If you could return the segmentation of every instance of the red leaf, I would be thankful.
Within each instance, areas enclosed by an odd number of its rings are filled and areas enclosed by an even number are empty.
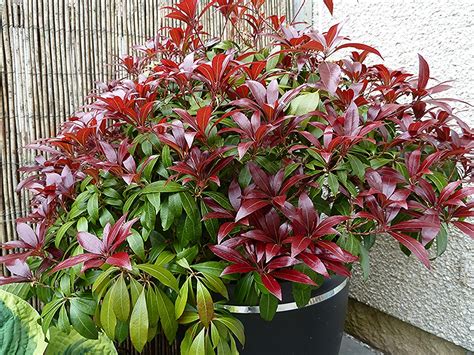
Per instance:
[[[359,126],[359,116],[358,109],[355,103],[351,102],[344,116],[344,135],[349,136],[354,136],[354,134],[356,130]]]
[[[253,266],[245,264],[234,264],[226,267],[223,271],[221,275],[233,274],[238,273],[247,273],[252,271],[256,269]]]
[[[419,59],[419,69],[418,80],[418,84],[417,86],[418,90],[425,89],[429,80],[430,72],[429,66],[425,59],[420,54],[418,55]]]
[[[263,283],[267,290],[281,301],[282,300],[282,296],[280,284],[278,283],[276,279],[268,274],[260,274]]]
[[[246,83],[252,93],[258,104],[258,105],[263,106],[264,103],[266,103],[266,90],[264,86],[259,82],[258,81],[248,80]]]
[[[233,230],[236,225],[237,227],[237,223],[231,222],[226,222],[220,226],[217,237],[218,244],[220,244],[225,237]]]
[[[454,226],[455,226],[463,232],[470,236],[472,238],[474,238],[474,225],[470,223],[462,221],[455,221],[453,222]]]
[[[250,200],[245,200],[240,207],[235,219],[235,222],[237,222],[258,210],[269,205],[269,201],[252,199]]]
[[[17,232],[20,238],[21,239],[26,243],[33,248],[37,247],[38,242],[37,237],[35,233],[31,227],[25,223],[18,223],[16,227]]]
[[[296,236],[291,238],[291,257],[295,257],[303,251],[311,244],[312,240],[310,238],[304,237],[300,237]]]
[[[279,269],[287,267],[292,266],[299,263],[299,261],[298,260],[288,256],[282,256],[272,260],[266,267],[268,270],[272,270]]]
[[[246,260],[235,250],[223,245],[212,245],[208,247],[210,248],[210,250],[217,256],[225,260],[233,263],[248,264],[247,260]]]
[[[292,269],[288,269],[286,270],[275,271],[271,274],[277,278],[282,279],[289,281],[306,284],[316,286],[316,284],[310,277],[303,273],[299,271]]]
[[[379,51],[376,49],[372,47],[365,44],[359,43],[346,43],[337,47],[336,51],[337,50],[344,48],[354,48],[365,51],[375,54],[381,58],[383,59],[383,58]]]
[[[303,262],[313,270],[318,273],[326,277],[330,277],[325,266],[321,260],[315,255],[307,253],[302,253],[298,256]]]
[[[102,254],[103,252],[103,245],[102,241],[95,236],[87,232],[79,232],[77,235],[77,239],[79,243],[83,248],[91,253],[98,254]]]
[[[336,273],[337,274],[349,277],[351,276],[351,274],[347,268],[342,264],[337,262],[333,262],[326,260],[325,259],[324,263],[327,269],[328,269]]]
[[[430,265],[428,251],[424,248],[422,244],[415,239],[401,233],[391,231],[387,232],[398,241],[412,252],[427,268],[430,268]]]
[[[83,254],[75,256],[69,258],[58,264],[52,269],[52,272],[56,272],[63,269],[71,267],[86,261],[94,259],[101,258],[101,256],[96,254]]]
[[[333,0],[323,0],[324,3],[332,16],[333,13],[334,6],[333,4]]]
[[[126,252],[120,252],[111,256],[106,259],[106,263],[112,265],[129,270],[132,270],[131,264],[129,256]]]
[[[334,94],[336,90],[340,80],[341,72],[341,68],[336,64],[328,62],[323,62],[319,64],[318,68],[320,75],[321,81],[324,87],[329,93]]]

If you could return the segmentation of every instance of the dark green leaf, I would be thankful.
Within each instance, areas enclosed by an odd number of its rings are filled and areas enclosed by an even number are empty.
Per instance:
[[[439,256],[443,254],[446,250],[448,242],[448,232],[447,227],[445,223],[442,223],[441,226],[440,230],[437,236],[436,237],[436,244],[437,256]]]
[[[99,204],[98,200],[99,198],[98,193],[93,193],[95,194],[92,194],[88,201],[87,206],[87,211],[89,215],[89,216],[93,222],[97,221],[99,218]]]
[[[137,302],[133,308],[130,320],[129,334],[133,345],[138,352],[142,351],[148,339],[148,328],[149,324],[148,319],[148,314],[146,298],[144,289],[142,292],[138,298]]]
[[[194,339],[191,345],[189,352],[189,354],[196,355],[206,355],[205,346],[205,329],[203,328]]]
[[[155,290],[158,301],[158,308],[159,312],[160,320],[162,326],[166,337],[170,343],[175,340],[177,330],[178,328],[178,324],[175,318],[175,309],[174,305],[171,301],[165,294],[165,293],[158,288],[155,289]]]
[[[98,332],[94,322],[91,317],[87,314],[82,312],[76,307],[71,304],[70,311],[69,316],[70,314],[70,320],[72,325],[76,331],[84,337],[90,339],[98,339]]]
[[[260,300],[259,306],[260,310],[260,314],[262,318],[263,319],[267,321],[271,321],[273,318],[276,312],[278,305],[278,299],[274,296],[271,294],[262,294]]]
[[[100,322],[103,329],[107,335],[111,340],[115,339],[115,330],[117,322],[117,319],[113,310],[113,302],[111,299],[112,293],[110,289],[106,294],[103,300],[100,311]]]
[[[113,309],[116,316],[118,320],[125,321],[128,319],[130,312],[130,299],[128,289],[124,278],[122,274],[118,279],[113,285],[110,292],[112,293],[111,297],[113,304]]]
[[[161,266],[154,264],[142,264],[137,266],[139,269],[149,274],[157,279],[163,284],[169,287],[178,292],[179,290],[178,283],[176,279],[170,271]]]
[[[184,189],[181,185],[173,181],[169,181],[163,180],[161,181],[157,181],[147,185],[143,188],[141,192],[142,194],[155,193],[169,193],[183,191]]]
[[[206,287],[199,281],[197,283],[197,306],[199,317],[202,322],[206,328],[210,323],[214,316],[214,309],[212,297]]]

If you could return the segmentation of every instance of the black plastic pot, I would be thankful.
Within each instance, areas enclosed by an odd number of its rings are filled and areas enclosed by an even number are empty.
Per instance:
[[[318,289],[313,292],[311,300],[306,307],[298,309],[291,296],[291,283],[282,283],[283,302],[279,306],[279,310],[271,322],[263,321],[258,313],[258,307],[228,306],[235,316],[244,322],[246,341],[244,349],[239,349],[242,355],[337,355],[341,344],[347,307],[348,295],[348,280],[340,275],[327,280]],[[142,354],[153,355],[179,355],[179,340],[170,346],[163,335],[158,335],[151,343],[147,344]],[[129,355],[138,354],[129,341],[119,347],[119,354]],[[182,338],[183,333],[179,332],[177,338]]]
[[[348,282],[346,278],[340,276],[336,276],[325,281],[321,287],[315,290],[309,303],[306,307],[298,309],[291,298],[291,290],[290,285],[283,285],[283,301],[278,307],[277,313],[270,323],[260,318],[258,307],[232,306],[230,310],[242,321],[245,329],[246,341],[245,346],[241,351],[241,355],[262,355],[266,354],[279,355],[338,355],[344,328],[344,322],[346,314],[348,297]]]

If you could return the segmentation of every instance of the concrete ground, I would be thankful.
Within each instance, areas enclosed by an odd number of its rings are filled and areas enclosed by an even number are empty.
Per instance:
[[[383,355],[383,353],[372,348],[366,344],[362,342],[348,334],[345,333],[343,338],[339,355]]]

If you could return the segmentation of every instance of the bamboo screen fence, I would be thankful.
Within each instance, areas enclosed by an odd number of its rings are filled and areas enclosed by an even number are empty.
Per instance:
[[[176,1],[150,0],[0,0],[1,21],[0,76],[0,243],[15,238],[15,219],[26,213],[28,204],[28,196],[16,193],[15,188],[21,177],[17,171],[17,167],[33,161],[34,152],[22,148],[28,143],[41,138],[51,136],[65,119],[84,103],[86,95],[94,88],[97,81],[105,82],[123,75],[113,64],[121,54],[132,53],[132,47],[154,36],[160,28],[170,20],[164,18],[161,7]],[[266,0],[266,13],[279,14],[293,14],[292,1]],[[212,34],[220,30],[224,24],[222,18],[212,12],[205,20],[208,32]]]

